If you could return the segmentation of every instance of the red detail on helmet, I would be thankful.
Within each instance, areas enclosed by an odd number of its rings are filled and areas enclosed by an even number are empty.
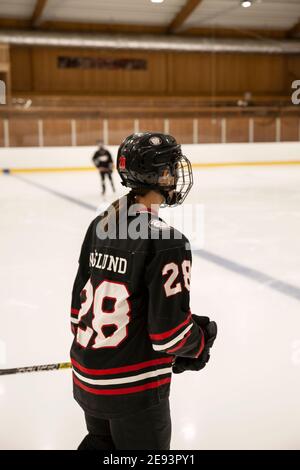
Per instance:
[[[119,160],[119,169],[122,170],[126,169],[126,158],[125,156],[121,156]]]

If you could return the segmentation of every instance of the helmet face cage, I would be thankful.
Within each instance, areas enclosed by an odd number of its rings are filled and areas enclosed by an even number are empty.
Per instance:
[[[169,206],[174,207],[181,204],[185,200],[193,185],[193,176],[192,171],[191,164],[185,155],[181,155],[175,162],[171,171],[171,173],[174,177],[174,185],[168,187],[160,185],[158,186],[160,190],[165,197],[165,201],[160,207],[165,207]]]
[[[181,148],[173,137],[161,134],[155,134],[154,138],[167,139],[163,144],[156,148],[149,144],[149,139],[154,134],[148,133],[129,136],[120,147],[118,157],[118,170],[122,180],[122,184],[135,190],[146,189],[160,191],[165,200],[160,207],[176,206],[182,203],[187,196],[193,184],[192,168],[190,162],[181,152]],[[135,137],[140,137],[141,135],[146,137],[146,142],[143,138],[142,146],[139,142],[135,142]],[[129,158],[129,164],[123,165],[123,162]]]

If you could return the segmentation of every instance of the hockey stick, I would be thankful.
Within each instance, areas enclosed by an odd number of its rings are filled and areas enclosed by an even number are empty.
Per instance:
[[[70,362],[66,362],[64,363],[48,364],[25,367],[15,368],[4,369],[0,369],[0,376],[3,375],[8,375],[20,373],[33,372],[47,371],[64,369],[71,368],[72,366]]]

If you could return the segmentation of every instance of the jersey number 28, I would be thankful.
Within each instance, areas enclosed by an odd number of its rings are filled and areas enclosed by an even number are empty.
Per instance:
[[[179,274],[179,269],[178,264],[174,262],[170,262],[163,267],[162,274],[164,276],[169,275],[164,285],[164,288],[166,296],[169,297],[178,293],[182,292],[182,286],[180,281],[176,282]],[[184,282],[184,286],[188,291],[190,290],[191,260],[185,260],[181,263],[181,267],[183,275]]]
[[[113,348],[118,346],[127,336],[127,326],[130,320],[130,305],[128,300],[129,294],[128,290],[125,284],[104,280],[94,289],[89,279],[83,290],[85,294],[85,300],[81,305],[78,318],[80,323],[92,308],[92,319],[91,326],[84,328],[78,327],[76,340],[83,347],[87,347],[94,333],[96,333],[92,346],[93,349],[106,348]],[[109,311],[104,308],[104,300],[109,298],[113,305]],[[108,327],[115,327],[114,332],[109,336],[105,336],[104,329]]]

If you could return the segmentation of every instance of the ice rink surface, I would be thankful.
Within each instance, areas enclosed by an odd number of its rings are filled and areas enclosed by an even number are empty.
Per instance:
[[[300,449],[300,165],[197,169],[194,173],[195,184],[186,202],[202,204],[204,208],[203,226],[205,241],[201,250],[194,251],[191,290],[192,313],[210,316],[218,322],[219,332],[209,365],[202,371],[174,375],[171,388],[171,406],[173,426],[171,449]],[[69,324],[70,295],[83,236],[101,201],[97,172],[70,172],[66,173],[30,173],[0,176],[1,231],[0,308],[1,321],[0,346],[0,368],[68,361],[72,337]],[[0,449],[75,449],[86,433],[82,411],[72,398],[71,370],[62,370],[0,377]],[[107,202],[114,200],[109,188]],[[125,191],[117,184],[118,196]],[[159,214],[164,217],[164,208]]]

